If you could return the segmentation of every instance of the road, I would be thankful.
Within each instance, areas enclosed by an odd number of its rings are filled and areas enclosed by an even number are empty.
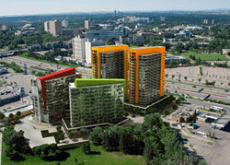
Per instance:
[[[47,68],[51,69],[55,71],[66,68],[67,68],[69,67],[59,66],[61,68],[57,69],[57,65],[52,64],[44,63],[37,61],[24,58],[17,56],[8,56],[10,57],[5,57],[0,60],[10,63],[13,62],[15,62],[17,65],[24,66],[24,64],[27,64],[27,67],[34,66],[40,67],[43,68]]]
[[[179,88],[178,84],[172,84],[175,86],[169,85],[171,84],[166,84],[165,86],[165,90],[169,92],[175,93],[175,90],[177,90],[177,93],[181,95],[183,94],[186,95],[203,99],[209,95],[211,96],[207,98],[215,100],[220,100],[225,102],[230,103],[230,98],[229,93],[226,92],[222,94],[222,91],[221,93],[216,93],[216,95],[215,95],[214,91],[209,91],[208,89],[204,88],[204,90],[199,93],[198,92],[202,87],[195,88],[191,88],[191,85],[190,88],[186,86],[183,86],[183,89],[181,85]],[[217,94],[219,95],[217,96],[216,96]],[[190,90],[195,90],[193,91]],[[205,93],[202,93],[203,92]]]

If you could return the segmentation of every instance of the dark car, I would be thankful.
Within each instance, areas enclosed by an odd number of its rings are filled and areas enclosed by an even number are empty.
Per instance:
[[[193,88],[196,88],[196,86],[193,86]]]

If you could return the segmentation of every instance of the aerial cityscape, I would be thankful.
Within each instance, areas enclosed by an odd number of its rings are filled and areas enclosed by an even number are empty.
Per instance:
[[[230,2],[223,4],[218,4],[212,0],[204,2],[196,1],[179,5],[179,0],[164,2],[148,2],[144,3],[136,0],[127,2],[99,2],[94,6],[93,0],[87,0],[83,2],[68,0],[64,2],[57,2],[53,7],[51,2],[41,1],[31,2],[24,0],[20,3],[11,1],[4,3],[0,3],[0,146],[0,165],[73,165],[220,165],[230,165],[230,30],[229,9],[225,8]]]

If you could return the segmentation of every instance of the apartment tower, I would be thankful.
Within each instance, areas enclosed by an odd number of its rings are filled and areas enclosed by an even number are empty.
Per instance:
[[[110,46],[96,47],[92,47],[92,78],[122,78],[126,80],[126,84],[125,99],[132,103],[137,104],[147,105],[152,103],[157,100],[164,95],[164,83],[165,61],[165,47],[152,47],[132,49],[128,49],[128,45],[122,45],[118,46]]]
[[[73,55],[75,59],[80,60],[85,60],[85,43],[87,40],[87,38],[83,38],[79,35],[77,36],[76,37],[72,39],[73,51]]]
[[[57,20],[53,20],[55,21],[49,21],[49,32],[54,36],[56,36],[61,35],[62,31],[61,26],[62,28],[61,22]]]
[[[92,47],[92,78],[116,78],[120,79],[119,78],[127,80],[128,78],[128,45],[120,45],[118,46],[106,46]],[[128,86],[127,82],[126,80],[126,86]]]
[[[73,83],[76,77],[77,78],[82,78],[81,74],[75,74],[75,68],[69,68],[64,70],[48,75],[38,78],[32,79],[31,82],[33,98],[33,119],[37,121],[49,123],[53,124],[58,123],[60,122],[61,118],[65,117],[70,115],[69,106],[69,83]]]
[[[47,21],[45,22],[44,23],[44,31],[49,32],[49,22]]]
[[[134,49],[134,48],[129,49],[129,68],[128,72],[129,72],[128,82],[129,86],[128,87],[129,102],[137,104],[146,105],[150,104],[157,100],[161,97],[164,96],[164,84],[165,62],[165,47],[149,47],[145,48],[138,48]]]
[[[70,110],[70,123],[72,127],[87,125],[98,124],[100,123],[121,121],[123,118],[124,102],[125,80],[123,79],[80,79],[76,78],[74,83],[70,83],[69,88]]]

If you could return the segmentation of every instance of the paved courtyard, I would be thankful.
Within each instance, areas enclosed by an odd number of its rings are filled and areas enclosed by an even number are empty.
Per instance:
[[[23,122],[19,124],[16,124],[15,129],[17,131],[23,130],[25,132],[24,134],[25,138],[29,139],[29,143],[31,147],[38,146],[44,144],[49,144],[56,143],[54,137],[50,137],[42,138],[41,131],[40,129],[36,129],[36,127],[34,128],[33,122],[30,121],[31,116],[28,116],[20,120]],[[52,131],[50,130],[49,130],[50,132]]]

